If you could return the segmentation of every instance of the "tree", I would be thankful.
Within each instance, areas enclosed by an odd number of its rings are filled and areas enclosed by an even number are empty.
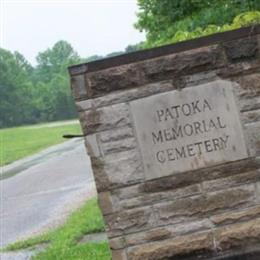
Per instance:
[[[41,53],[37,57],[38,64],[35,69],[20,53],[16,52],[12,53],[0,48],[0,128],[5,127],[38,122],[67,119],[77,116],[76,112],[71,94],[67,69],[68,66],[80,62],[80,58],[73,49],[70,44],[64,41],[59,41],[51,48]]]
[[[203,31],[210,25],[222,27],[227,24],[231,24],[236,16],[242,13],[252,10],[260,10],[260,0],[217,0],[219,1],[200,0],[138,0],[139,10],[138,15],[138,21],[135,26],[141,31],[145,31],[148,45],[153,45],[157,42],[163,43],[173,38],[176,33],[183,32],[193,32],[199,28]]]
[[[29,63],[25,59],[20,53],[16,52],[13,54],[6,50],[0,49],[0,99],[0,112],[1,110],[0,119],[0,127],[13,125],[20,124],[25,121],[28,121],[30,117],[28,113],[31,100],[30,95],[28,90],[32,87],[28,79],[28,72],[30,69]]]
[[[43,52],[39,53],[36,59],[38,63],[35,74],[38,81],[39,80],[40,80],[44,82],[48,82],[53,75],[56,74],[62,73],[63,74],[67,73],[67,67],[71,65],[79,63],[81,60],[78,54],[77,54],[69,43],[65,41],[58,41],[51,49],[49,48]]]

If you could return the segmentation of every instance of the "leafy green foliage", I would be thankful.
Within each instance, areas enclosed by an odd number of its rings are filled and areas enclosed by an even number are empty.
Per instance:
[[[1,113],[0,120],[0,128],[5,127],[39,122],[68,119],[76,116],[74,105],[70,92],[69,81],[67,70],[68,65],[79,63],[80,59],[69,43],[63,41],[59,41],[50,49],[48,49],[37,56],[38,65],[34,68],[30,65],[22,55],[18,52],[12,53],[4,49],[0,49],[0,106]]]
[[[196,28],[195,30],[190,32],[188,31],[182,31],[180,30],[176,32],[172,38],[159,40],[152,43],[147,42],[141,47],[145,48],[159,46],[164,44],[168,44],[183,41],[200,37],[212,34],[231,30],[240,28],[244,26],[252,25],[256,23],[260,23],[260,12],[256,11],[254,12],[249,12],[243,13],[235,17],[234,21],[230,24],[229,24],[222,26],[213,25],[209,25],[205,28],[204,29],[200,27]]]
[[[1,112],[0,117],[0,128],[20,125],[69,119],[76,117],[76,111],[74,106],[74,102],[71,96],[70,81],[67,69],[70,65],[77,64],[81,62],[89,62],[108,57],[111,57],[135,50],[139,48],[139,44],[127,46],[124,51],[111,53],[105,56],[94,55],[82,60],[69,43],[65,41],[58,41],[53,47],[39,53],[36,58],[37,62],[36,66],[32,67],[20,53],[16,52],[12,53],[6,50],[0,48],[0,108]]]
[[[197,0],[139,0],[138,3],[140,10],[138,14],[138,21],[135,26],[141,31],[145,31],[147,40],[143,47],[151,47],[188,38],[192,38],[194,34],[198,36],[205,35],[210,31],[212,33],[238,27],[235,27],[235,18],[241,20],[237,23],[240,27],[249,24],[243,21],[243,18],[239,15],[246,13],[252,17],[248,19],[252,22],[256,22],[258,18],[254,20],[250,19],[256,15],[250,12],[260,10],[260,0],[217,0],[219,1]],[[187,37],[184,35],[189,35],[192,34],[192,36]],[[199,33],[203,31],[203,35]],[[226,26],[233,25],[230,27]]]

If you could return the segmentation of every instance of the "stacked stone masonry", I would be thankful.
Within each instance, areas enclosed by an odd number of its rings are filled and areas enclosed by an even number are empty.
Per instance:
[[[151,58],[128,62],[97,70],[88,71],[88,64],[70,68],[72,88],[93,170],[97,188],[99,204],[103,213],[111,250],[114,260],[201,259],[216,259],[246,252],[260,250],[260,26],[235,33],[231,38],[230,32],[223,33],[220,40],[211,40],[211,35],[207,39],[208,43],[181,51]],[[181,91],[186,88],[195,88],[200,85],[216,82],[231,82],[236,98],[248,155],[247,158],[160,177],[149,180],[146,178],[143,160],[130,105],[132,101],[176,90]],[[193,40],[195,46],[197,40]]]

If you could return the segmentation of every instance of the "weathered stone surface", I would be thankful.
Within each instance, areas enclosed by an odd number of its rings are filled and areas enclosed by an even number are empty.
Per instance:
[[[122,155],[122,153],[116,153],[113,160],[112,158],[108,159],[107,157],[94,159],[92,157],[92,167],[94,172],[95,172],[94,176],[97,183],[97,190],[100,192],[114,189],[137,183],[144,179],[143,167],[139,153],[134,151]],[[124,155],[128,155],[125,158]]]
[[[209,192],[213,191],[226,189],[232,187],[242,185],[249,183],[255,183],[255,182],[260,180],[260,169],[256,170],[240,174],[234,175],[236,176],[231,176],[226,178],[222,178],[214,180],[206,181],[202,183],[203,189],[204,191]]]
[[[85,134],[89,134],[94,133],[101,131],[117,128],[125,126],[130,123],[130,118],[128,105],[124,104],[119,104],[108,107],[106,107],[97,109],[93,109],[89,111],[81,112],[79,114],[82,127]]]
[[[91,97],[97,97],[113,91],[124,89],[132,88],[155,81],[159,81],[171,79],[181,75],[190,74],[217,68],[223,66],[225,63],[225,59],[221,49],[215,46],[210,46],[184,52],[180,54],[175,54],[149,60],[149,62],[145,61],[132,64],[123,65],[119,67],[111,68],[96,72],[89,73],[87,74],[88,88],[91,89]]]
[[[221,191],[222,192],[209,193],[204,196],[196,196],[188,198],[176,200],[176,201],[158,204],[153,207],[157,212],[161,221],[165,223],[169,222],[170,223],[178,222],[180,217],[185,217],[185,218],[202,216],[206,216],[215,212],[220,212],[226,209],[232,209],[252,201],[255,195],[254,188],[251,184],[251,186],[239,187],[238,188]]]
[[[235,90],[240,99],[247,99],[252,102],[252,98],[259,96],[260,96],[260,75],[259,70],[257,73],[253,73],[248,75],[242,75],[244,76],[238,75],[240,76],[234,78],[232,79],[238,83],[238,84]],[[250,110],[250,106],[248,109],[244,109],[246,110]]]
[[[105,155],[107,154],[116,153],[129,150],[134,149],[137,147],[137,143],[135,138],[130,138],[128,139],[115,141],[107,143],[102,143],[101,146],[102,150]]]
[[[92,97],[102,96],[103,95],[110,92],[122,89],[126,89],[131,87],[135,87],[141,85],[145,83],[145,79],[142,68],[142,64],[138,63],[134,65],[125,65],[118,67],[111,68],[96,72],[88,73],[87,76],[88,82],[88,86],[91,90]]]
[[[133,184],[139,182],[144,179],[143,167],[142,163],[138,154],[134,154],[133,156],[126,159],[120,160],[116,162],[108,163],[104,166],[104,171],[105,171],[107,175],[109,180],[109,184],[111,188],[120,187],[127,185]]]
[[[143,244],[149,242],[157,241],[166,239],[171,237],[171,231],[170,231],[166,228],[162,228],[159,228],[151,230],[133,234],[127,235],[125,238],[127,247],[128,246],[133,246]]]
[[[114,210],[113,211],[113,206],[111,197],[111,193],[109,192],[100,192],[98,195],[98,202],[103,214],[105,215],[108,214],[112,213]]]
[[[246,246],[248,246],[259,245],[260,241],[260,218],[247,222],[240,223],[221,228],[216,231],[214,236],[216,240],[216,247],[221,251],[229,250],[233,248],[246,248]]]
[[[135,137],[134,136],[133,130],[131,127],[127,126],[127,127],[120,128],[111,130],[105,131],[99,133],[100,141],[103,143],[107,143],[122,140],[129,138]]]
[[[243,113],[243,120],[244,124],[252,123],[255,122],[259,122],[260,120],[260,109],[256,109],[256,110],[247,111]]]
[[[240,112],[247,112],[252,110],[256,110],[260,109],[260,95],[259,97],[257,96],[258,97],[247,98],[243,98],[239,100]]]
[[[260,202],[260,182],[256,182],[255,186],[256,184],[256,200],[259,204]]]
[[[173,80],[167,80],[169,81],[165,81],[147,84],[146,85],[131,89],[126,90],[119,92],[114,92],[104,96],[93,99],[93,103],[95,108],[106,106],[114,104],[128,102],[139,98],[148,96],[159,93],[176,89],[177,86]]]
[[[144,207],[140,209],[126,210],[118,213],[105,216],[105,221],[109,231],[108,236],[111,237],[119,236],[119,235],[131,233],[150,228],[155,224],[155,217],[153,213],[153,209],[150,207]]]
[[[80,64],[82,65],[74,66],[69,68],[70,75],[73,76],[86,73],[88,68],[86,64]]]
[[[167,177],[153,180],[145,182],[140,188],[143,192],[147,192],[149,193],[169,190],[183,187],[204,181],[208,180],[212,180],[226,177],[253,170],[260,168],[260,160],[255,159],[251,158],[249,159],[222,165],[216,166],[206,169],[202,169],[200,170],[182,173]]]
[[[100,192],[109,190],[110,186],[109,187],[110,182],[109,181],[108,176],[104,169],[104,161],[100,158],[92,157],[90,158],[91,160],[92,168],[94,173],[94,177],[96,185],[97,191]]]
[[[238,222],[247,221],[253,218],[259,218],[260,216],[260,206],[256,206],[256,207],[245,208],[242,210],[231,212],[230,211],[225,213],[213,216],[210,218],[213,223],[217,225],[221,225],[234,224],[232,223]]]
[[[184,236],[178,238],[166,240],[159,242],[151,243],[139,246],[133,247],[128,250],[128,260],[161,260],[170,259],[174,260],[181,259],[181,257],[190,256],[196,257],[196,256],[201,254],[206,255],[213,252],[213,240],[211,232],[207,232],[203,233],[200,233]]]
[[[125,246],[125,239],[122,237],[117,237],[115,238],[111,238],[109,241],[110,248],[113,250],[116,250],[125,248],[126,244]]]
[[[84,100],[82,101],[76,102],[76,106],[78,111],[84,111],[89,110],[93,107],[92,104],[92,100]]]
[[[140,189],[142,189],[144,193],[145,192],[150,193],[164,191],[173,189],[180,188],[197,183],[201,181],[201,176],[199,172],[196,171],[192,172],[188,172],[183,175],[182,173],[172,176],[164,178],[152,180],[153,181],[146,182],[142,185]]]
[[[187,88],[181,91],[174,91],[161,94],[131,102],[130,105],[134,120],[134,123],[145,167],[145,175],[147,180],[182,172],[243,159],[248,157],[247,151],[237,108],[233,92],[233,86],[231,82],[225,81],[215,81],[210,83],[198,86],[195,88]]]
[[[228,79],[232,80],[232,78],[240,77],[242,75],[247,75],[257,73],[259,70],[260,63],[260,59],[254,59],[254,60],[238,62],[239,63],[231,63],[227,66],[223,68],[218,69],[217,72],[217,76],[218,76],[223,79]]]
[[[127,190],[125,193],[124,189],[125,188],[121,189],[121,193],[118,197],[118,195],[113,196],[114,199],[115,197],[114,204],[115,204],[118,211],[124,209],[129,209],[137,207],[140,207],[144,205],[152,205],[159,202],[164,201],[169,201],[184,197],[192,196],[193,195],[200,194],[201,192],[200,185],[190,185],[192,186],[188,186],[181,189],[172,190],[163,192],[149,193],[144,193],[142,194],[140,190],[139,193],[136,193],[132,195],[135,197],[128,199],[120,200],[120,196],[123,196],[121,195],[128,192]]]
[[[207,83],[213,81],[220,79],[217,75],[215,70],[212,71],[208,71],[195,74],[188,75],[184,77],[186,87],[194,86]]]
[[[208,230],[212,228],[213,226],[211,222],[207,219],[204,220],[178,224],[174,225],[161,227],[142,232],[137,233],[128,235],[125,237],[126,245],[129,246],[133,246],[151,242],[156,241],[162,240],[188,234],[189,233],[200,232],[204,230]]]
[[[112,259],[115,260],[127,260],[126,251],[124,250],[112,250]]]
[[[85,82],[85,78],[84,74],[79,74],[81,75],[76,75],[71,77],[72,92],[74,97],[76,100],[84,98],[87,98],[87,90]]]
[[[90,157],[100,157],[101,155],[101,153],[97,139],[97,135],[95,134],[91,134],[93,135],[89,135],[85,137],[85,143],[87,150],[88,153]]]
[[[249,145],[248,145],[251,150],[250,154],[254,155],[252,156],[259,155],[260,155],[260,122],[256,122],[256,123],[247,124],[246,127],[247,131],[248,141]]]
[[[225,58],[223,54],[221,49],[216,46],[212,46],[208,47],[204,47],[183,52],[184,53],[178,54],[170,55],[166,57],[161,57],[150,61],[145,68],[145,74],[148,79],[153,81],[163,79],[178,77],[185,75],[197,73],[214,69],[221,67],[225,65]]]
[[[249,38],[245,38],[232,41],[225,42],[223,45],[227,56],[230,61],[234,61],[256,57],[258,53],[258,47],[257,38],[255,37],[247,37]]]
[[[141,184],[137,184],[135,185],[131,185],[131,186],[118,189],[115,189],[114,192],[115,196],[120,200],[130,199],[139,195],[139,193],[142,193],[141,188],[142,187]]]
[[[113,153],[116,153],[133,149],[137,147],[137,143],[135,138],[134,136],[133,129],[127,126],[122,128],[101,132],[99,135],[101,143],[101,148],[103,152],[104,156],[105,155]]]

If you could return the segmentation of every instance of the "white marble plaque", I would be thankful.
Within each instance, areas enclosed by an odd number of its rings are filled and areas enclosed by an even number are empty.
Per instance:
[[[179,90],[164,93],[133,101],[130,104],[137,136],[145,168],[145,174],[147,179],[152,179],[177,173],[215,165],[247,158],[248,155],[238,111],[231,82],[219,80],[211,83]]]

